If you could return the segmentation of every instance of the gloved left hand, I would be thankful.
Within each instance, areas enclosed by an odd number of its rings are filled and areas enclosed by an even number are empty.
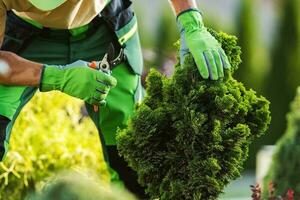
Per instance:
[[[185,11],[177,17],[181,35],[181,41],[180,56],[181,64],[183,64],[185,56],[189,53],[191,53],[194,59],[199,71],[201,75],[204,79],[218,80],[219,78],[224,77],[224,69],[230,69],[231,66],[225,53],[221,46],[215,38],[209,33],[204,25],[200,11],[191,9],[191,10]]]
[[[40,89],[41,92],[46,92],[54,90],[60,91],[71,96],[79,98],[92,105],[105,105],[105,100],[111,88],[115,87],[118,81],[113,77],[101,71],[96,70],[89,67],[89,63],[81,60],[76,62],[69,65],[65,65],[61,66],[57,65],[45,65],[41,78]]]

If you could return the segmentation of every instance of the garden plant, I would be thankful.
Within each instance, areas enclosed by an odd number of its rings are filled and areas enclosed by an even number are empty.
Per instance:
[[[83,105],[82,101],[72,98],[60,93],[55,92],[44,94],[38,93],[24,109],[17,121],[10,140],[10,149],[4,162],[0,164],[0,199],[7,200],[23,200],[30,193],[36,190],[40,190],[47,181],[48,178],[63,170],[74,170],[83,173],[91,171],[95,172],[103,182],[109,182],[109,177],[105,163],[103,159],[97,130],[91,120],[87,118],[82,118],[80,107]]]
[[[300,198],[300,189],[299,174],[300,162],[299,158],[300,154],[300,88],[299,86],[295,100],[291,104],[291,110],[287,117],[288,122],[286,132],[278,142],[277,144],[276,151],[273,156],[273,160],[268,173],[265,178],[264,187],[262,188],[267,188],[269,182],[273,182],[276,188],[275,195],[284,194],[287,190],[292,189],[294,190],[295,198],[298,199]]]
[[[279,195],[274,195],[277,193],[273,182],[269,182],[268,187],[264,189],[266,194],[264,199],[261,186],[258,184],[255,185],[251,185],[251,190],[252,194],[251,196],[252,200],[264,200],[262,199],[271,200],[293,200],[295,199],[294,195],[294,191],[292,189],[288,189],[286,193],[287,194]]]
[[[252,90],[248,90],[239,82],[234,79],[232,75],[237,69],[241,61],[240,57],[241,51],[237,44],[237,38],[223,33],[211,32],[220,42],[228,57],[232,66],[232,71],[226,71],[224,79],[217,81],[202,80],[191,56],[187,57],[183,66],[177,65],[173,76],[169,78],[165,77],[155,70],[151,71],[147,79],[147,95],[143,103],[136,108],[135,114],[132,118],[127,129],[120,130],[117,139],[120,153],[138,174],[140,184],[146,186],[146,191],[153,199],[158,198],[162,200],[204,200],[217,199],[227,184],[238,177],[243,167],[243,163],[247,158],[249,144],[255,139],[265,134],[270,122],[269,102],[263,97],[258,95]]]

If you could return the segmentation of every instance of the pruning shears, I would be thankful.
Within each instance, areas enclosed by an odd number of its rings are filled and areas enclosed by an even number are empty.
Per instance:
[[[109,52],[105,54],[101,61],[94,61],[89,64],[89,67],[107,74],[107,75],[111,75],[112,74],[112,70],[113,68],[121,63],[126,60],[126,56],[122,47],[120,50],[120,51],[116,57],[115,53],[115,49],[113,44],[111,43],[109,46],[108,51]],[[97,112],[99,111],[99,107],[95,105],[94,106],[94,111]]]

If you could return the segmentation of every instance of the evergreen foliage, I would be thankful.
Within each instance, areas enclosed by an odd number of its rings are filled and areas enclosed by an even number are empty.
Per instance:
[[[248,154],[248,147],[251,142],[265,133],[270,122],[269,102],[263,97],[258,97],[254,91],[245,89],[242,83],[236,81],[227,70],[225,80],[215,81],[202,80],[191,56],[186,59],[183,67],[177,65],[174,75],[170,78],[165,77],[155,70],[150,71],[147,81],[147,95],[143,103],[137,109],[127,129],[120,131],[117,137],[119,151],[133,169],[138,172],[140,183],[147,187],[147,192],[154,198],[159,198],[163,200],[179,200],[216,199],[230,181],[239,177],[242,166]],[[235,37],[211,31],[220,43],[228,56],[233,68],[232,72],[236,70],[241,61],[240,56],[241,52]]]
[[[289,114],[288,112],[287,119],[288,123],[286,132],[278,142],[275,154],[273,156],[273,160],[271,166],[267,175],[264,181],[264,193],[266,193],[265,188],[267,189],[270,182],[272,182],[275,186],[275,195],[280,195],[285,193],[288,189],[293,189],[295,193],[295,199],[300,199],[300,184],[299,177],[300,161],[299,157],[300,153],[300,88],[299,86],[295,100],[291,103],[291,110]]]

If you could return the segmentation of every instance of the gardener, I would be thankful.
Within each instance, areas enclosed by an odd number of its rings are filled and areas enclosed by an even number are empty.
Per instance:
[[[0,155],[2,160],[7,150],[11,131],[14,123],[23,106],[30,100],[38,88],[43,92],[58,90],[71,96],[79,98],[85,101],[89,113],[98,128],[104,149],[106,159],[109,163],[111,168],[117,171],[127,188],[139,196],[144,198],[144,190],[137,185],[136,175],[129,169],[124,161],[117,155],[115,136],[117,127],[123,128],[132,112],[135,103],[141,101],[142,96],[141,77],[143,66],[140,44],[137,29],[137,20],[131,8],[131,0],[83,0],[79,1],[71,0],[0,0],[0,44],[1,48],[0,59],[0,97]],[[227,58],[217,41],[211,36],[204,26],[201,15],[196,6],[195,0],[170,0],[176,12],[181,34],[181,62],[183,62],[186,54],[191,51],[202,78],[216,80],[224,76],[224,69],[231,67]],[[113,43],[118,52],[123,47],[127,59],[112,69],[112,76],[99,71],[88,68],[88,62],[101,59],[107,51],[109,43]],[[98,111],[93,109],[93,105],[101,106]]]

